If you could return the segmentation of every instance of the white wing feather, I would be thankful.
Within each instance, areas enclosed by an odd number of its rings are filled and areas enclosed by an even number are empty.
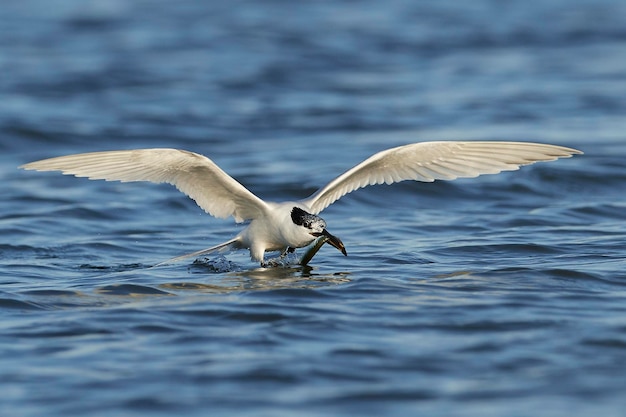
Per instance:
[[[371,185],[384,183],[388,184],[408,180],[431,182],[435,180],[449,180],[474,177],[484,174],[494,174],[504,171],[518,170],[520,166],[542,161],[549,161],[582,153],[574,149],[551,145],[521,142],[427,142],[411,144],[390,149],[377,153],[333,180],[306,199],[300,201],[309,208],[312,213],[317,214],[343,196],[355,190]]]
[[[137,150],[114,151],[78,154],[42,160],[25,164],[21,168],[40,171],[61,171],[66,174],[93,179],[128,182],[135,181],[145,181],[171,184],[194,200],[206,212],[218,218],[234,217],[237,222],[257,218],[269,208],[264,202],[227,174],[208,158],[192,152],[173,149],[139,149]]]

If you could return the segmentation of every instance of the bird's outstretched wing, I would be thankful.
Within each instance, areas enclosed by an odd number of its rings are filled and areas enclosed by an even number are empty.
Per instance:
[[[127,182],[136,181],[145,181],[171,184],[194,200],[200,207],[213,216],[221,218],[234,217],[237,222],[256,218],[267,210],[267,204],[227,174],[208,158],[192,152],[174,149],[138,149],[134,150],[112,151],[78,154],[59,157],[32,162],[21,166],[23,169],[42,171],[59,171],[79,177]]]
[[[389,149],[377,153],[333,180],[306,199],[300,201],[311,209],[312,213],[317,214],[343,196],[357,189],[371,185],[384,183],[388,184],[408,180],[431,182],[435,180],[450,180],[466,177],[474,177],[484,174],[494,174],[504,171],[516,170],[521,166],[540,161],[549,161],[582,153],[575,149],[545,144],[518,142],[428,142],[416,143]]]

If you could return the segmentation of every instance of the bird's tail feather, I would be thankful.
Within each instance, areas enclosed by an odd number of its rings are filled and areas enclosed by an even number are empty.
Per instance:
[[[205,255],[216,252],[224,252],[230,250],[237,249],[241,249],[240,242],[240,237],[235,237],[235,238],[215,246],[205,249],[191,253],[183,255],[161,262],[154,266],[160,266],[180,261],[189,258],[198,256]]]

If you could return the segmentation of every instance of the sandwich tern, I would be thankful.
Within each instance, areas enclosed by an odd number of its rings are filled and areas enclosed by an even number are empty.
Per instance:
[[[371,185],[412,180],[427,182],[465,178],[516,170],[521,166],[541,161],[550,161],[583,153],[575,149],[553,145],[525,142],[471,141],[438,141],[414,143],[381,151],[340,175],[305,199],[278,203],[262,200],[226,173],[207,157],[190,151],[163,148],[109,151],[69,155],[27,163],[19,168],[41,171],[60,171],[65,174],[97,180],[129,182],[142,181],[157,183],[169,183],[194,200],[206,213],[219,218],[233,217],[237,223],[249,221],[248,225],[234,238],[210,248],[174,258],[167,262],[233,249],[249,249],[251,259],[266,267],[265,252],[280,251],[282,256],[298,248],[306,247],[316,240],[323,240],[347,255],[345,247],[340,239],[328,232],[325,222],[318,214],[341,197],[358,189]]]

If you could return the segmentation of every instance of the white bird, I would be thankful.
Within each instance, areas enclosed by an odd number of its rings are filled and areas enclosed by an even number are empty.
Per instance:
[[[79,177],[123,182],[140,181],[171,184],[191,198],[209,214],[219,218],[233,216],[236,222],[250,221],[248,225],[235,237],[216,246],[176,258],[171,261],[231,249],[249,249],[251,258],[265,267],[264,252],[281,251],[283,255],[295,249],[307,246],[320,237],[325,237],[330,244],[347,256],[346,250],[341,240],[327,231],[325,221],[317,214],[346,194],[369,185],[413,180],[427,182],[477,176],[515,170],[523,165],[569,157],[583,152],[574,149],[546,144],[519,142],[465,142],[441,141],[416,143],[389,149],[377,153],[336,178],[305,199],[280,203],[263,201],[222,170],[211,160],[199,154],[183,150],[158,148],[99,152],[70,155],[31,162],[20,167],[28,170],[57,171]]]

